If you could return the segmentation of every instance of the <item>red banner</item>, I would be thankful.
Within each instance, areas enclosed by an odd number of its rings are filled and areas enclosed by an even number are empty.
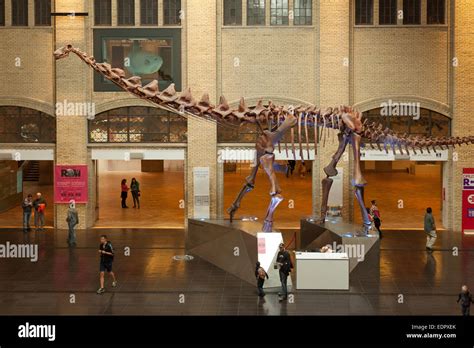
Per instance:
[[[463,178],[462,211],[462,227],[463,233],[474,234],[474,168],[463,168]]]
[[[68,204],[72,200],[77,203],[87,203],[88,199],[88,171],[87,165],[55,165],[55,184],[54,188],[55,194],[55,203],[64,203]]]

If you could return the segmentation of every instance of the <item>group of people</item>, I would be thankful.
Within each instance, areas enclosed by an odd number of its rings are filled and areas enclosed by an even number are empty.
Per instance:
[[[36,230],[43,230],[45,223],[45,211],[47,204],[45,199],[39,191],[34,200],[32,194],[28,194],[26,198],[22,201],[23,217],[23,230],[26,232],[31,230],[30,222],[32,213],[34,212],[34,224]]]
[[[279,251],[277,255],[276,264],[275,266],[279,269],[279,275],[281,286],[281,291],[279,294],[279,301],[287,300],[288,296],[288,290],[287,281],[291,271],[293,269],[293,265],[290,254],[286,249],[284,244],[282,242],[279,246]],[[270,279],[268,275],[264,268],[261,265],[259,261],[256,264],[255,276],[257,281],[257,287],[258,295],[261,299],[266,295],[263,289],[264,285],[266,279]]]
[[[127,184],[127,180],[126,179],[122,179],[121,184],[121,207],[124,208],[128,208],[127,204],[128,192],[129,191],[131,191],[132,196],[133,200],[133,208],[141,209],[140,208],[140,195],[141,197],[140,185],[136,178],[132,178],[130,185],[130,188]]]

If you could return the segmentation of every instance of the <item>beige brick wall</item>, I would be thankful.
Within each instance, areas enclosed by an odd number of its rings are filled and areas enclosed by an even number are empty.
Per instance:
[[[353,103],[357,104],[368,100],[402,95],[429,99],[444,104],[448,104],[448,76],[449,62],[447,49],[449,34],[447,27],[397,28],[358,28],[354,29],[353,42]]]

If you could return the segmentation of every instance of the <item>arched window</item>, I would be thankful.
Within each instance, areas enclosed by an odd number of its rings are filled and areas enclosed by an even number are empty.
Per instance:
[[[422,108],[412,109],[416,112],[405,112],[409,109],[402,111],[404,106],[395,105],[394,103],[393,107],[399,107],[400,112],[393,113],[384,111],[382,108],[377,108],[363,113],[365,118],[371,121],[377,122],[390,129],[401,134],[424,136],[428,137],[433,136],[441,137],[444,136],[450,136],[451,132],[451,120],[447,117],[437,112]]]
[[[138,107],[134,106],[114,109],[96,115],[94,119],[89,121],[89,142],[94,143],[182,143],[187,142],[187,123],[186,119],[178,115],[160,109],[149,107]]]
[[[14,106],[0,106],[0,143],[56,143],[56,121],[54,117],[39,111],[29,108]]]

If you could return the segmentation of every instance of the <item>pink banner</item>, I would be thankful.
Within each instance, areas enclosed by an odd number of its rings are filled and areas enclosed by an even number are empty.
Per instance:
[[[72,199],[77,203],[87,203],[88,199],[88,178],[87,165],[55,165],[55,184],[54,188],[55,194],[55,203],[69,203]]]

